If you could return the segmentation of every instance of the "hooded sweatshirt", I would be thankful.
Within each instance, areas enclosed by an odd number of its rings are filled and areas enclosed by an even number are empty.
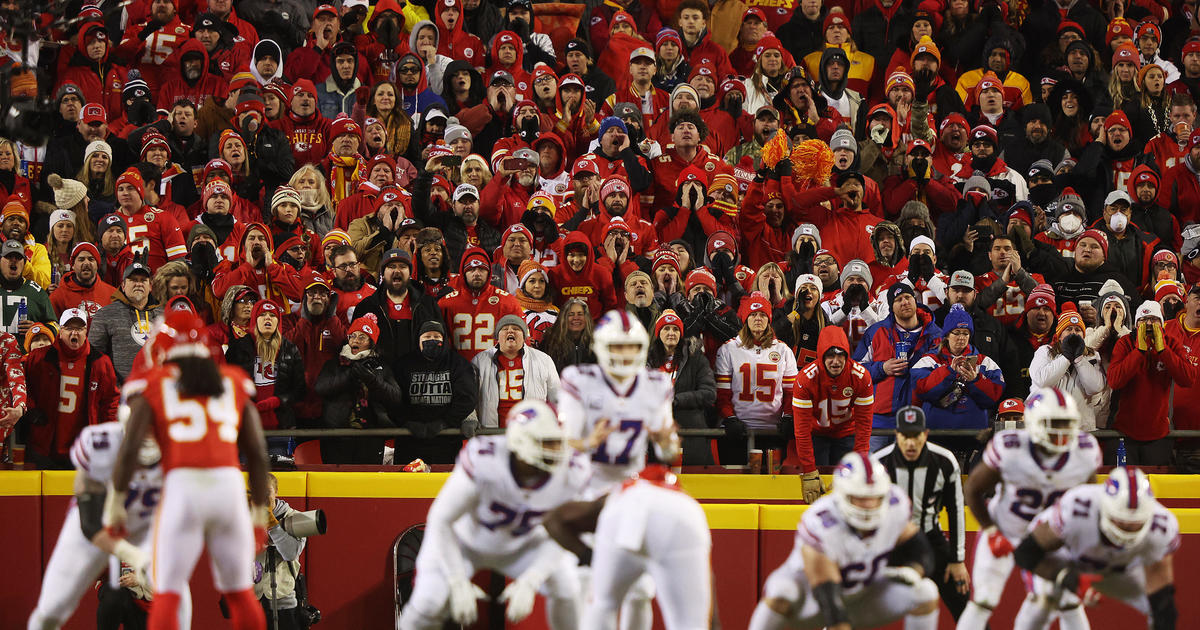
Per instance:
[[[265,39],[258,42],[254,47],[250,64],[249,71],[255,79],[260,85],[264,85],[273,80],[281,80],[284,74],[284,58],[279,44],[273,40],[269,39]],[[273,75],[265,77],[260,74],[256,67],[256,61],[267,54],[273,55],[277,62],[277,69]]]
[[[460,264],[457,290],[451,292],[438,301],[449,333],[449,343],[469,362],[477,353],[490,349],[494,344],[494,329],[498,321],[505,315],[514,315],[523,319],[524,313],[516,299],[509,293],[491,284],[491,277],[477,293],[468,288],[465,275],[469,263],[482,258],[486,270],[491,270],[490,258],[481,248],[471,247],[466,250]]]
[[[76,280],[76,274],[72,271],[65,274],[56,290],[50,296],[50,301],[55,313],[62,313],[69,308],[79,308],[84,310],[91,319],[99,309],[111,303],[112,295],[117,289],[101,279],[98,269],[96,278],[90,286],[83,286]]]
[[[864,455],[868,453],[874,400],[872,379],[863,366],[850,358],[850,345],[845,333],[839,326],[826,326],[819,334],[816,359],[801,370],[795,381],[792,404],[797,452],[802,472],[816,471],[811,435],[837,439],[854,435],[854,450]],[[834,348],[840,348],[846,355],[845,365],[838,377],[830,377],[822,359],[828,351]]]
[[[462,5],[450,0],[438,0],[435,12],[436,25],[439,31],[438,42],[438,54],[457,60],[463,60],[474,66],[481,66],[484,59],[484,47],[479,37],[464,30],[464,23],[467,17],[465,13],[461,11]],[[460,11],[460,17],[452,29],[448,27],[443,16],[444,12],[449,8],[451,4],[456,4]],[[415,38],[410,38],[410,48],[414,48]],[[413,34],[418,30],[420,23],[412,29]]]
[[[397,63],[397,67],[406,62],[409,58],[419,66],[420,75],[415,89],[408,89],[396,82],[395,86],[398,93],[397,98],[406,113],[414,119],[427,110],[430,106],[437,105],[445,112],[446,104],[438,92],[430,88],[424,61],[417,55],[408,52]]]
[[[93,61],[86,55],[86,45],[88,37],[95,31],[103,31],[103,25],[98,23],[86,23],[78,36],[78,44],[55,87],[55,92],[66,83],[74,83],[82,92],[85,103],[95,102],[103,105],[111,118],[123,110],[122,92],[127,72],[125,68],[112,62],[111,54],[116,43],[109,38],[105,54],[99,62]]]
[[[612,280],[612,275],[596,264],[591,243],[585,234],[575,230],[565,237],[563,248],[563,262],[548,270],[554,291],[554,302],[561,307],[569,298],[579,298],[587,301],[589,312],[598,315],[619,306]],[[573,270],[569,263],[568,253],[572,250],[582,246],[586,254],[586,260],[582,268],[578,271]]]
[[[298,271],[289,265],[274,261],[268,262],[262,267],[252,267],[245,259],[247,238],[251,233],[258,232],[266,237],[266,250],[268,254],[274,250],[274,245],[271,232],[264,224],[255,222],[246,226],[238,243],[234,258],[223,260],[214,271],[213,289],[216,295],[224,295],[229,288],[235,285],[246,285],[258,292],[260,296],[283,305],[287,311],[292,303],[300,301],[304,290],[303,283]]]
[[[229,91],[228,82],[218,74],[211,71],[209,54],[199,40],[189,38],[174,54],[174,61],[177,65],[174,74],[162,84],[157,92],[157,108],[169,111],[176,100],[185,99],[197,104],[202,103],[205,97],[211,95],[219,102],[223,102]],[[187,81],[183,74],[183,59],[200,55],[201,65],[200,76],[194,83]]]

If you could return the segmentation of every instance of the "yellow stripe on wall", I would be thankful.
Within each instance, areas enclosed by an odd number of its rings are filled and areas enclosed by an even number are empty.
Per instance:
[[[0,475],[0,496],[38,496],[42,494],[42,473],[38,471],[2,471]]]

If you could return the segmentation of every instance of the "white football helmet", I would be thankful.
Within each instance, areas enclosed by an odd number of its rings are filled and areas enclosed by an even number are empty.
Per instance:
[[[833,496],[839,510],[846,522],[856,529],[863,531],[872,531],[878,528],[882,522],[887,506],[887,495],[892,482],[884,466],[867,455],[852,451],[841,458],[838,468],[834,471]]]
[[[157,465],[162,460],[162,454],[151,429],[144,438],[142,443],[138,450],[138,462],[140,466],[147,468]],[[117,420],[121,427],[124,436],[128,428],[128,423],[131,416],[130,408],[123,396],[118,409]]]
[[[1025,404],[1024,421],[1025,427],[1034,443],[1051,453],[1062,453],[1067,451],[1076,443],[1080,429],[1081,417],[1077,404],[1073,396],[1056,388],[1047,387],[1034,390],[1026,400]]]
[[[1122,547],[1137,545],[1149,532],[1156,502],[1148,478],[1140,469],[1118,467],[1111,470],[1104,486],[1105,492],[1100,505],[1100,528],[1105,537],[1115,544]]]
[[[593,336],[593,347],[598,363],[605,372],[614,377],[625,378],[636,376],[639,371],[645,367],[649,346],[649,335],[638,318],[623,310],[611,310],[603,315],[595,328]],[[614,353],[611,348],[615,345],[636,345],[638,350]]]
[[[523,462],[548,472],[554,472],[566,461],[568,452],[566,431],[559,420],[556,411],[546,402],[534,400],[523,400],[512,407],[506,417],[506,444],[510,452]]]

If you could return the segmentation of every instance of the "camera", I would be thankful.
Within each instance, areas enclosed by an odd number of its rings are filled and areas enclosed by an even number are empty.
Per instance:
[[[305,512],[297,512],[283,519],[280,524],[288,534],[298,538],[303,538],[325,534],[327,530],[327,522],[323,510],[316,509]]]

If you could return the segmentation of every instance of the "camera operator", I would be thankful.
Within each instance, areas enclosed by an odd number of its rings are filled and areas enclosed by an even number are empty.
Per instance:
[[[292,535],[280,524],[287,518],[299,513],[285,501],[278,498],[278,480],[274,475],[268,474],[269,483],[267,527],[268,546],[256,556],[254,567],[254,591],[264,609],[268,628],[275,630],[299,630],[305,627],[301,625],[299,616],[300,612],[296,586],[301,567],[298,559],[306,544],[306,540]]]

